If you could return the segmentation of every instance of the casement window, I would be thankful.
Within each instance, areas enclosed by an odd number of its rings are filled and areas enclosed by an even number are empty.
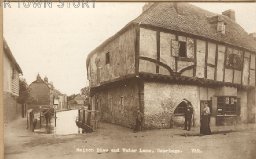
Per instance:
[[[110,55],[108,51],[105,55],[105,59],[107,65],[108,64],[110,63]]]
[[[124,104],[124,97],[122,95],[120,98],[120,104],[123,108]]]
[[[179,42],[179,57],[187,57],[186,44],[186,42],[180,41]]]
[[[227,48],[226,55],[226,64],[225,64],[227,68],[239,70],[242,70],[243,67],[241,66],[243,65],[242,58],[242,52],[235,49],[229,48]]]
[[[172,40],[171,45],[172,56],[176,57],[187,58],[192,58],[193,60],[194,56],[194,40],[190,38],[182,36],[179,36],[178,40]]]
[[[217,32],[220,32],[221,34],[225,34],[226,27],[226,23],[222,21],[221,21],[217,23]]]
[[[235,96],[219,96],[217,99],[217,115],[221,116],[224,115],[240,115],[240,98],[238,98]]]

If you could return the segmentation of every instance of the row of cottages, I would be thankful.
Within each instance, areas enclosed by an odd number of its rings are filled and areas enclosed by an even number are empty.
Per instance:
[[[121,30],[98,47],[87,56],[87,74],[90,85],[90,92],[92,109],[100,111],[101,120],[125,126],[130,128],[134,126],[135,122],[136,109],[139,108],[144,113],[144,128],[148,129],[155,128],[167,128],[184,123],[184,98],[192,103],[194,111],[194,116],[193,120],[194,126],[200,126],[200,112],[204,104],[209,103],[211,110],[211,125],[220,125],[255,122],[255,60],[256,42],[235,20],[235,15],[234,11],[230,10],[223,12],[222,15],[212,13],[187,3],[147,3],[144,7],[141,15],[129,23]]]
[[[30,94],[33,100],[32,104],[28,107],[31,108],[38,109],[40,106],[55,105],[57,106],[57,110],[66,110],[68,109],[67,100],[67,95],[62,93],[56,89],[54,87],[52,82],[48,82],[48,78],[46,77],[45,76],[44,81],[38,73],[36,80],[32,82],[29,86]]]
[[[6,123],[15,120],[19,116],[21,116],[22,110],[21,105],[17,103],[17,99],[19,95],[19,77],[22,73],[22,71],[19,65],[15,59],[7,43],[4,38],[3,43],[3,69],[4,67],[3,74],[3,102],[4,108],[3,106],[4,112],[4,122]]]

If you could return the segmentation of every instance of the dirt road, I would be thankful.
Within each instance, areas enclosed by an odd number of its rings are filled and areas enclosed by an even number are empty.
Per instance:
[[[170,129],[152,130],[134,133],[129,129],[110,124],[102,123],[96,132],[89,134],[60,135],[48,134],[40,134],[29,132],[26,128],[26,120],[18,120],[8,125],[5,129],[5,159],[28,159],[32,158],[37,159],[62,159],[101,158],[115,158],[127,159],[134,158],[190,158],[203,159],[207,158],[214,159],[241,159],[256,159],[256,131],[255,126],[251,126],[252,128],[240,131],[219,131],[213,135],[203,136],[198,136],[198,129],[192,129],[192,131],[188,133],[181,129]]]

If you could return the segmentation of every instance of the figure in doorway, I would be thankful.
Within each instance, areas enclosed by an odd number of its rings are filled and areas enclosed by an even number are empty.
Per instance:
[[[134,130],[134,132],[141,131],[142,129],[143,114],[142,113],[138,107],[136,114],[136,124]]]
[[[191,127],[191,124],[192,120],[193,110],[191,102],[190,102],[185,99],[184,100],[185,104],[186,103],[185,113],[185,117],[184,130],[186,130],[190,131]]]
[[[208,105],[208,103],[205,103],[201,116],[201,120],[200,124],[201,122],[200,129],[200,134],[209,135],[211,134],[210,125],[210,116],[211,114],[210,109]]]

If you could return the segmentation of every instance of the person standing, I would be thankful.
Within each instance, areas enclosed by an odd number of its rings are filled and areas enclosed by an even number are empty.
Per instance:
[[[143,115],[138,107],[136,114],[136,124],[134,130],[134,132],[141,131],[142,129],[142,125]]]
[[[192,118],[193,112],[192,104],[188,101],[184,101],[186,102],[185,117],[184,130],[186,130],[190,131],[191,127]]]
[[[205,103],[201,116],[203,118],[201,118],[200,133],[205,135],[209,135],[211,134],[210,123],[210,116],[211,114],[210,109],[207,103]]]

